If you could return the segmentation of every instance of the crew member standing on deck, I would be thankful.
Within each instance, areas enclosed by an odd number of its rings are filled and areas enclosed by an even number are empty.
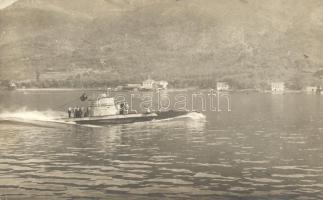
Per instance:
[[[72,108],[70,106],[68,109],[68,117],[71,118],[72,112]]]
[[[125,108],[125,114],[128,114],[129,112],[129,107],[128,103],[125,103],[124,110]]]
[[[77,106],[76,108],[75,106],[73,112],[74,110],[73,114],[74,112],[74,118],[77,118]]]
[[[81,116],[81,109],[78,105],[77,108],[77,113],[76,118],[80,118]]]
[[[80,118],[83,118],[85,114],[85,110],[84,107],[81,107],[80,110]]]

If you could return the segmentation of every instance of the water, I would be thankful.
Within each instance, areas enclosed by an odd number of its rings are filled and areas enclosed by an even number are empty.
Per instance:
[[[0,199],[162,199],[275,199],[279,200],[294,199],[323,199],[323,125],[322,121],[323,97],[313,95],[297,94],[276,95],[264,94],[231,94],[231,111],[214,112],[208,111],[171,120],[102,127],[80,126],[73,124],[57,123],[57,118],[65,114],[59,106],[78,96],[80,92],[47,91],[19,92],[0,92],[1,113],[0,118]]]

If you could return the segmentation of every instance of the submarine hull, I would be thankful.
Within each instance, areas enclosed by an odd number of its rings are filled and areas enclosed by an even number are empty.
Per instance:
[[[74,122],[78,124],[95,125],[101,125],[122,124],[126,124],[130,123],[141,122],[157,120],[163,120],[183,116],[189,113],[188,111],[176,111],[170,110],[172,111],[165,111],[149,113],[137,114],[131,114],[103,116],[92,117],[76,118],[70,118],[64,119],[64,121],[69,122]]]

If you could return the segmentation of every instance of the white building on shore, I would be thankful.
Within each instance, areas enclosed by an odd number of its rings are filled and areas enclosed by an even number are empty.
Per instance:
[[[168,82],[166,81],[159,81],[158,84],[157,83],[159,89],[165,89],[163,90],[167,89],[168,85]]]
[[[314,86],[307,86],[305,89],[306,92],[309,93],[313,93],[313,94],[317,92],[318,91],[318,87]]]
[[[156,85],[156,81],[153,80],[149,78],[150,79],[148,79],[144,81],[143,81],[142,85],[142,89],[150,90],[155,89]]]
[[[229,84],[226,82],[217,82],[217,91],[228,91],[229,89]]]
[[[150,79],[144,80],[142,84],[141,89],[147,90],[162,89],[167,89],[168,85],[168,82],[166,81],[156,81],[152,79],[148,78]]]
[[[150,78],[148,78],[148,79],[142,82],[142,84],[141,89],[146,90],[152,90],[159,89],[166,90],[168,86],[168,82],[166,81],[156,81]]]
[[[285,83],[283,82],[272,82],[271,85],[271,91],[274,93],[283,93],[285,90]]]

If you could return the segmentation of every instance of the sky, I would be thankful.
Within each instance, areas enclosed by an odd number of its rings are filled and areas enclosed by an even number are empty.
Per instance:
[[[19,0],[0,0],[0,9],[6,8],[7,7],[13,3]]]

